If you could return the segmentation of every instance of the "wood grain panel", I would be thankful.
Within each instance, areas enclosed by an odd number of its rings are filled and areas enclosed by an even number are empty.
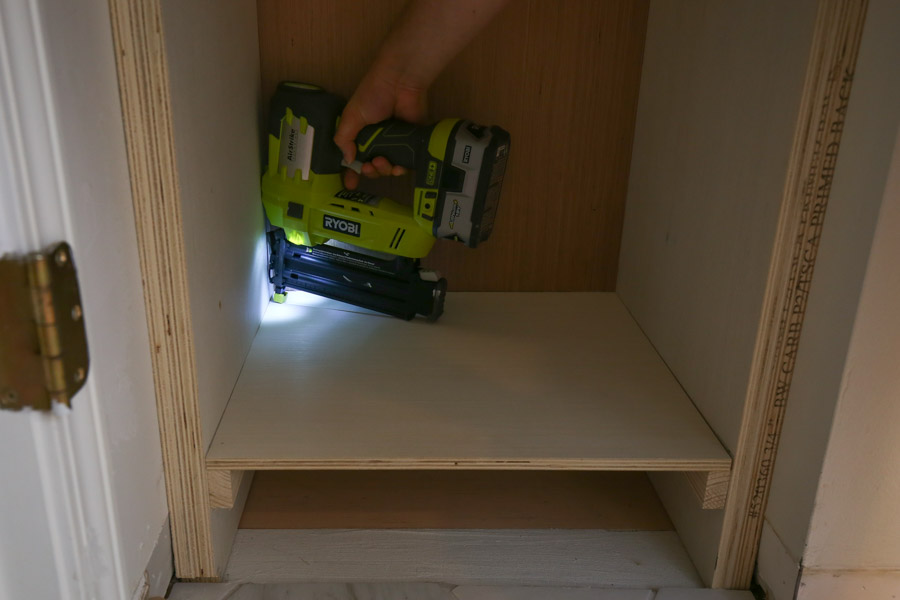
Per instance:
[[[703,509],[719,509],[724,508],[727,495],[730,476],[730,471],[713,471],[709,472],[692,472],[684,473],[690,485],[700,502]]]
[[[240,523],[243,529],[548,529],[671,530],[672,526],[646,475],[641,473],[567,472],[390,471],[386,472],[300,471],[262,471],[257,474]]]
[[[506,127],[512,135],[512,152],[498,220],[491,239],[475,251],[452,242],[440,242],[426,262],[447,276],[452,290],[535,291],[614,290],[648,7],[646,0],[539,2],[512,2],[447,68],[430,90],[431,117],[461,116]],[[280,79],[308,80],[349,97],[404,3],[393,0],[361,3],[345,0],[325,3],[290,0],[260,0],[258,4],[263,98],[269,98]],[[402,201],[411,194],[408,181],[368,184],[373,189]]]
[[[253,476],[253,471],[208,471],[208,482],[210,494],[210,508],[219,508],[230,509],[234,507],[245,478],[249,478]]]

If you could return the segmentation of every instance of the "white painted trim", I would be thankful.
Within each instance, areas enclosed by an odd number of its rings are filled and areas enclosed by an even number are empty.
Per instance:
[[[816,570],[804,569],[799,584],[796,600],[892,600],[897,598],[900,593],[900,571],[894,570]]]
[[[895,425],[900,417],[900,372],[897,367],[900,350],[900,314],[897,310],[900,278],[896,259],[900,254],[900,78],[896,77],[900,38],[900,5],[894,0],[871,0],[856,72],[856,79],[843,142],[853,153],[839,159],[831,193],[841,195],[859,213],[869,215],[877,209],[877,224],[861,241],[869,246],[869,255],[861,285],[825,455],[802,562],[807,569],[837,571],[900,570],[900,523],[898,519],[900,446]],[[900,597],[900,586],[893,591]]]
[[[5,567],[20,570],[0,585],[0,594],[17,593],[6,597],[39,597],[27,591],[52,586],[61,600],[88,598],[129,598],[131,594],[122,566],[108,459],[110,452],[102,421],[95,382],[90,376],[83,390],[74,398],[78,411],[57,406],[52,413],[5,413],[0,416],[0,431],[26,428],[30,431],[19,437],[25,447],[15,449],[33,458],[33,470],[8,468],[15,476],[12,485],[26,489],[34,504],[6,512],[5,494],[0,494],[0,511],[6,518],[33,521],[32,536],[15,539],[0,534],[0,550],[8,557],[43,551],[51,553],[41,563],[28,565],[24,559]],[[65,97],[50,78],[50,64],[60,57],[50,56],[45,42],[46,24],[43,20],[57,8],[51,0],[0,0],[0,93],[0,188],[4,193],[0,200],[0,253],[36,251],[54,241],[74,239],[70,203],[57,112]],[[8,452],[9,438],[0,434],[0,449]]]
[[[174,567],[170,521],[168,517],[161,527],[155,548],[148,562],[144,577],[147,583],[148,594],[149,598],[158,597],[165,597],[170,584],[174,577]]]

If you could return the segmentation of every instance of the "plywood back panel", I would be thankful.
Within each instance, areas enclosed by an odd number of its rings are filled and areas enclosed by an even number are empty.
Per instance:
[[[638,472],[516,471],[485,472],[476,471],[259,471],[256,475],[240,524],[241,529],[583,529],[663,531],[671,530],[672,526],[646,475]]]
[[[533,291],[614,290],[648,7],[647,0],[539,2],[513,1],[448,67],[429,92],[431,118],[458,116],[505,127],[512,134],[512,151],[498,220],[491,239],[475,251],[452,242],[440,242],[426,262],[446,275],[453,290]],[[307,80],[350,97],[404,3],[393,0],[361,3],[350,0],[318,2],[291,0],[258,0],[263,98],[269,98],[281,79]],[[398,201],[410,196],[409,181],[388,183],[387,189]],[[375,190],[384,191],[382,181]]]

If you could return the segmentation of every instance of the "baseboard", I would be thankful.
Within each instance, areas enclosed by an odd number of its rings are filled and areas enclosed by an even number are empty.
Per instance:
[[[800,565],[791,555],[767,520],[765,521],[763,527],[759,550],[756,576],[758,581],[766,591],[768,600],[794,600],[800,571]]]
[[[900,570],[817,570],[804,568],[800,578],[796,600],[892,600],[897,598],[900,587]]]
[[[146,591],[146,598],[165,597],[174,576],[174,562],[169,518],[167,517],[162,526],[153,552],[147,564],[143,580]]]

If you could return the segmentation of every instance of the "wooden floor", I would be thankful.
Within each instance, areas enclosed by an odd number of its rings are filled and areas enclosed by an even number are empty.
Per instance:
[[[713,471],[730,469],[731,459],[614,293],[460,293],[448,295],[445,314],[438,323],[410,322],[327,306],[270,305],[209,450],[206,464],[213,470],[360,469],[525,469]]]
[[[256,473],[240,524],[243,529],[580,529],[664,531],[673,530],[671,524],[645,473],[545,471],[490,472],[478,471],[261,471]]]

